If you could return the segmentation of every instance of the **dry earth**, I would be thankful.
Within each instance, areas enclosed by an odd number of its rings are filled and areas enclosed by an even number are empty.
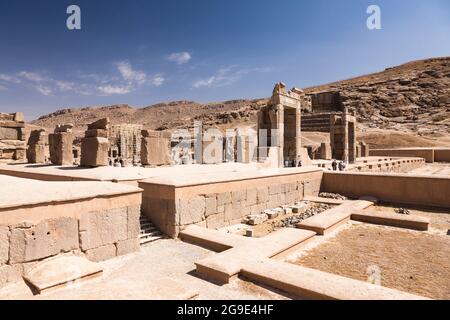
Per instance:
[[[294,263],[304,266],[339,275],[364,281],[368,281],[369,277],[373,275],[373,271],[379,270],[381,278],[381,285],[400,290],[436,299],[450,299],[450,236],[406,230],[395,228],[356,223],[336,234],[333,238],[310,250]]]

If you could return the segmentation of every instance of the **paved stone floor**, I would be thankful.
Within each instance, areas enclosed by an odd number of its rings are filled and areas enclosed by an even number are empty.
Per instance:
[[[252,283],[237,279],[226,285],[220,286],[199,278],[192,272],[195,268],[194,262],[214,253],[194,245],[187,244],[177,240],[163,239],[143,246],[140,252],[117,258],[101,263],[104,269],[104,276],[78,284],[74,284],[43,295],[35,296],[23,281],[13,283],[0,290],[0,299],[135,299],[182,299],[191,292],[198,292],[196,299],[288,299],[288,297],[263,288]]]

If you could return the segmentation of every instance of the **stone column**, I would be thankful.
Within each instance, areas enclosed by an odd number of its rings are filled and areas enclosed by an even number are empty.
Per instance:
[[[30,136],[28,142],[28,147],[26,152],[26,156],[29,163],[37,163],[42,164],[46,163],[46,154],[45,150],[47,142],[47,134],[44,129],[35,130],[31,131]]]
[[[109,122],[110,124],[109,118],[105,118],[97,121],[89,125],[88,124],[88,129],[85,133],[85,137],[82,139],[81,146],[81,158],[80,165],[86,167],[108,166],[108,157],[109,143],[108,136]]]
[[[55,129],[53,134],[49,134],[49,141],[50,159],[53,165],[73,165],[74,160],[73,153],[73,142],[74,138],[72,132],[73,124],[67,124],[63,125],[58,125]]]

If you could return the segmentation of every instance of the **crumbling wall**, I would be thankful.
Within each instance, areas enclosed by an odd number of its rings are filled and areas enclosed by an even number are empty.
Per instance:
[[[19,160],[24,160],[26,151],[25,136],[24,127],[25,129],[24,117],[21,111],[13,114],[0,113],[0,160],[10,161]]]

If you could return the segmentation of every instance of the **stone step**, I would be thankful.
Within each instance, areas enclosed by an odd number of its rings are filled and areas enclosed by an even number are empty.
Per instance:
[[[163,238],[163,236],[161,235],[157,236],[149,236],[142,238],[140,238],[140,243],[141,245],[144,244],[156,241],[157,240],[159,240]]]

